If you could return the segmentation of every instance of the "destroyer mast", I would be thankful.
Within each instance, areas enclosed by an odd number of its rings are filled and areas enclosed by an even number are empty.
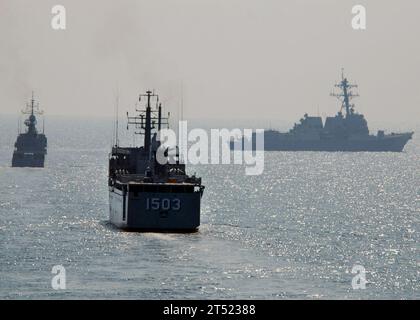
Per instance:
[[[339,93],[331,93],[331,96],[336,98],[339,99],[342,104],[342,105],[341,109],[345,109],[346,113],[346,117],[354,113],[354,104],[350,104],[350,102],[353,98],[358,97],[359,97],[359,94],[355,94],[350,90],[354,88],[358,88],[358,84],[351,84],[344,76],[344,69],[342,69],[342,79],[339,83],[335,84],[335,87],[340,89],[342,91]]]

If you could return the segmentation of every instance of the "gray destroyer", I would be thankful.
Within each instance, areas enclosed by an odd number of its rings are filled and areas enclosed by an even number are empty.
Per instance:
[[[42,133],[39,133],[36,127],[37,123],[36,115],[42,115],[43,113],[39,108],[39,106],[32,95],[31,101],[21,113],[29,115],[29,116],[24,123],[27,128],[23,134],[20,131],[16,142],[12,160],[12,167],[31,167],[44,168],[45,156],[47,153],[47,139],[44,133],[44,128]]]
[[[163,125],[168,125],[168,117],[162,117],[162,107],[159,101],[159,97],[148,90],[145,95],[140,95],[139,101],[146,100],[145,110],[136,110],[139,114],[132,117],[127,114],[128,120],[128,125],[133,125],[138,130],[138,134],[144,135],[144,142],[142,147],[119,147],[117,138],[109,159],[109,190],[110,222],[119,228],[129,230],[163,232],[192,232],[197,230],[200,224],[200,213],[201,199],[204,189],[200,178],[187,175],[185,165],[180,160],[178,149],[171,153],[169,149],[164,150],[163,156],[169,161],[158,161],[157,153],[161,145],[157,138],[157,134]],[[152,108],[152,99],[157,105]]]
[[[335,117],[327,117],[324,125],[322,118],[305,115],[288,133],[282,133],[275,130],[269,130],[264,132],[264,150],[269,151],[341,151],[364,152],[401,152],[406,144],[413,136],[414,132],[385,134],[383,130],[378,131],[377,135],[370,134],[367,122],[363,115],[355,112],[355,105],[349,102],[359,95],[352,92],[352,88],[357,88],[357,85],[352,84],[342,75],[341,81],[335,85],[340,91],[330,95],[338,98],[341,103],[341,109]],[[255,150],[255,134],[254,134],[252,146]],[[232,142],[231,146],[233,149],[234,145]]]

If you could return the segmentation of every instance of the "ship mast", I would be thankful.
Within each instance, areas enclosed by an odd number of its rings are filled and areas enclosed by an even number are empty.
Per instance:
[[[358,86],[354,84],[351,84],[344,75],[344,69],[342,69],[342,79],[339,83],[334,86],[338,88],[342,91],[339,93],[331,93],[331,96],[335,97],[341,101],[342,105],[341,109],[345,109],[346,113],[346,117],[353,113],[354,111],[354,104],[350,104],[350,101],[354,98],[360,96],[357,94],[353,93],[351,89],[354,88],[358,88]]]
[[[32,97],[30,103],[26,105],[26,109],[21,111],[23,115],[24,114],[29,114],[29,118],[25,120],[25,124],[28,128],[27,133],[33,134],[37,134],[36,124],[37,124],[36,116],[34,115],[42,115],[43,111],[39,110],[39,105],[35,103],[34,93],[32,90]]]
[[[162,129],[162,125],[169,125],[169,113],[167,117],[162,117],[162,107],[159,101],[159,96],[151,91],[147,91],[146,94],[142,94],[139,96],[139,100],[141,103],[142,98],[146,98],[146,108],[143,110],[135,110],[140,113],[136,116],[129,116],[128,111],[127,114],[128,121],[127,126],[127,130],[129,125],[134,125],[138,131],[134,134],[140,134],[144,135],[144,143],[143,145],[149,159],[151,158],[153,152],[152,147],[152,130],[157,128],[155,126],[157,120],[157,127],[158,131]],[[156,108],[152,108],[152,99],[156,100]]]
[[[144,136],[144,146],[145,150],[148,152],[149,156],[151,152],[150,146],[151,148],[151,130],[155,127],[152,127],[151,112],[151,105],[150,105],[152,93],[151,91],[147,91],[147,97],[146,118],[146,122],[144,128],[145,131]],[[141,100],[141,96],[140,95],[139,101]]]

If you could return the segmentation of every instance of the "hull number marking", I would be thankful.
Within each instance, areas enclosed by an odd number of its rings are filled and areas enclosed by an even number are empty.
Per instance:
[[[161,211],[161,210],[166,211],[172,210],[173,211],[179,211],[181,208],[181,203],[180,199],[176,198],[147,198],[146,201],[146,210]]]

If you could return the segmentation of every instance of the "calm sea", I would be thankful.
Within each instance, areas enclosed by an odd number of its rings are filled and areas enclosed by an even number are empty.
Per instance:
[[[331,153],[279,152],[265,153],[265,173],[260,176],[245,176],[245,167],[232,165],[191,167],[190,172],[202,176],[206,188],[202,204],[202,225],[198,233],[186,235],[181,234],[133,233],[122,232],[111,227],[108,222],[107,158],[111,143],[112,123],[104,120],[68,120],[61,118],[48,121],[49,152],[45,169],[11,169],[10,165],[17,124],[12,117],[0,119],[0,299],[168,299],[172,298],[221,299],[251,298],[264,299],[325,299],[329,298],[384,299],[419,299],[420,139],[420,132],[408,145],[404,153]],[[56,291],[51,288],[52,267],[62,264],[66,270],[67,290]],[[366,269],[366,289],[353,290],[351,270],[357,264]]]

